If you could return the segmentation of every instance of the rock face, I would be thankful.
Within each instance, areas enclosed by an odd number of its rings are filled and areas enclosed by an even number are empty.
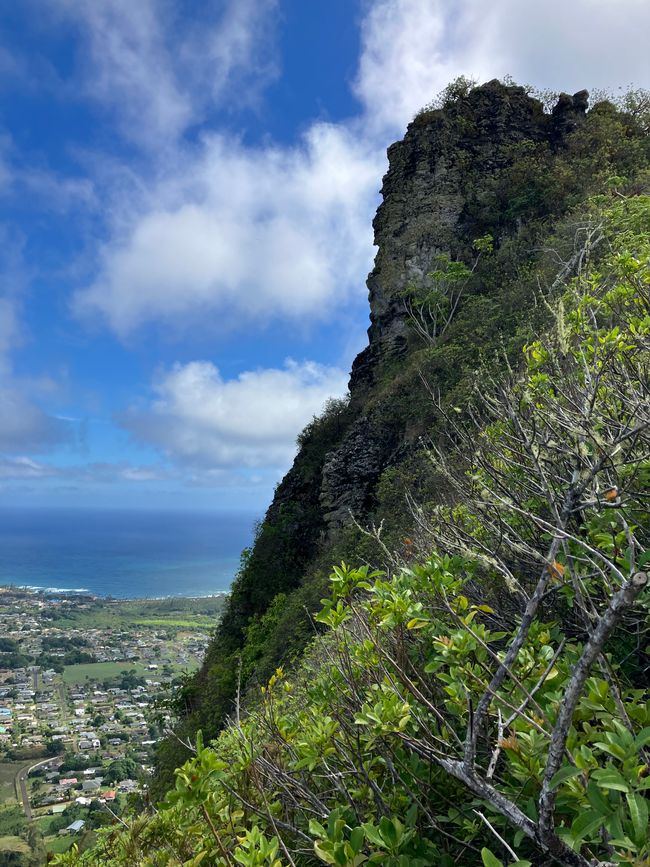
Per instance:
[[[404,139],[388,148],[389,169],[383,180],[382,201],[373,223],[378,250],[374,268],[368,278],[371,326],[369,330],[369,346],[354,362],[351,380],[352,397],[373,381],[373,370],[383,357],[402,352],[406,344],[406,326],[400,294],[407,285],[430,272],[434,256],[443,253],[462,257],[473,237],[472,230],[479,230],[469,212],[476,189],[468,184],[468,176],[487,175],[503,166],[507,147],[517,142],[545,141],[557,146],[585,115],[588,102],[588,92],[581,91],[572,97],[563,93],[551,116],[545,114],[539,101],[530,97],[522,87],[508,87],[494,80],[470,92],[465,100],[448,108],[424,112],[409,125]]]
[[[546,115],[540,102],[530,97],[523,88],[506,86],[495,80],[471,91],[465,99],[445,109],[424,112],[409,125],[405,137],[388,149],[389,169],[383,180],[382,201],[374,220],[375,242],[378,248],[374,267],[368,278],[370,310],[369,346],[354,361],[350,383],[352,405],[361,407],[361,419],[332,450],[324,465],[320,498],[327,526],[331,529],[349,520],[349,511],[362,516],[370,505],[371,493],[382,471],[402,452],[398,436],[388,430],[380,412],[363,409],[364,402],[385,362],[407,352],[409,332],[402,295],[404,288],[430,273],[435,255],[446,254],[454,258],[468,257],[472,241],[481,234],[480,202],[476,202],[476,176],[488,176],[504,165],[509,147],[518,142],[547,142],[555,148],[584,116],[587,106],[587,91],[582,91],[573,97],[563,94],[553,114]]]

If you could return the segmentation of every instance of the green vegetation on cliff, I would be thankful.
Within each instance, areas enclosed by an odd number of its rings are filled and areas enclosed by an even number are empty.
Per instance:
[[[187,681],[174,708],[181,718],[178,735],[161,746],[154,793],[160,797],[173,782],[173,769],[189,755],[180,743],[200,729],[213,738],[234,712],[238,685],[244,704],[278,668],[296,658],[314,635],[313,614],[325,589],[333,561],[384,563],[383,547],[360,529],[384,522],[382,541],[390,551],[404,551],[404,539],[413,536],[413,515],[407,501],[440,502],[448,494],[448,482],[428,459],[421,442],[436,442],[445,435],[449,407],[466,408],[479,379],[515,363],[523,346],[550,322],[550,312],[541,300],[540,290],[554,297],[576,268],[576,228],[585,219],[587,198],[595,193],[635,194],[647,183],[650,149],[646,128],[636,115],[602,100],[588,109],[588,94],[563,95],[551,113],[521,88],[492,82],[481,87],[452,87],[440,107],[424,110],[410,126],[404,139],[389,148],[389,170],[383,182],[383,200],[374,223],[378,254],[369,281],[371,312],[370,345],[354,362],[348,402],[336,402],[301,435],[297,460],[281,484],[240,571],[201,670]],[[451,284],[457,289],[443,332],[424,340],[409,314],[409,298],[430,297],[432,289],[448,291]],[[439,280],[444,268],[453,279]]]
[[[549,282],[547,267],[526,268],[526,280],[539,279],[537,298],[545,323],[517,352],[504,344],[500,373],[494,363],[479,368],[466,404],[451,403],[431,385],[429,399],[438,416],[421,454],[439,488],[410,498],[411,534],[395,552],[374,532],[381,570],[343,564],[335,569],[316,620],[323,629],[291,672],[279,667],[246,708],[235,703],[229,722],[208,746],[198,734],[192,757],[177,771],[175,785],[154,815],[130,818],[126,828],[101,831],[95,850],[61,856],[54,862],[69,867],[84,865],[317,865],[412,867],[432,865],[540,865],[647,864],[650,715],[647,687],[648,570],[650,553],[650,198],[618,177],[571,216],[572,240],[569,257],[557,246],[556,278]],[[247,627],[247,642],[260,649],[279,626],[287,599],[283,596]]]

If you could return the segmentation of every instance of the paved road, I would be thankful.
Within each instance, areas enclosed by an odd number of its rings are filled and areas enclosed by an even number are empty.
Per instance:
[[[33,815],[27,787],[26,780],[30,772],[40,766],[51,764],[55,760],[51,757],[34,764],[20,769],[15,779],[15,784],[16,792],[22,802],[25,815],[28,820],[32,819]]]

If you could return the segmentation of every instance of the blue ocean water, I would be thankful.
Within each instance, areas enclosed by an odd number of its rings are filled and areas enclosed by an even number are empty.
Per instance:
[[[73,590],[120,598],[150,598],[174,595],[201,596],[228,590],[237,570],[242,549],[250,545],[253,537],[255,517],[235,514],[194,513],[161,511],[69,509],[0,509],[0,585],[11,584],[58,591]]]

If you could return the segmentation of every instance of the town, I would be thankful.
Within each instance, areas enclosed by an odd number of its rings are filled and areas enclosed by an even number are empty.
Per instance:
[[[73,842],[92,841],[93,830],[116,820],[129,798],[145,798],[157,742],[171,722],[165,702],[177,682],[199,665],[223,600],[219,596],[202,599],[106,600],[80,594],[49,594],[18,588],[0,587],[0,844],[3,852],[15,847],[16,854],[40,847],[44,853],[65,851]]]

